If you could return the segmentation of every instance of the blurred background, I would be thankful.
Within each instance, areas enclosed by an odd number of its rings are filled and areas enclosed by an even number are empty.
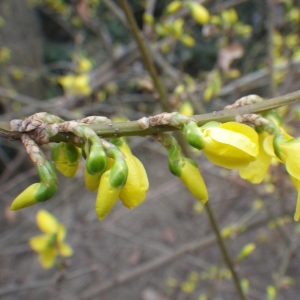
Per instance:
[[[203,208],[168,170],[166,151],[151,138],[131,137],[129,141],[133,152],[143,163],[149,177],[150,187],[145,202],[131,212],[118,202],[104,222],[99,222],[94,209],[96,194],[84,189],[84,161],[73,179],[67,179],[60,175],[58,192],[50,201],[13,213],[9,208],[12,200],[29,185],[39,180],[35,170],[21,144],[0,138],[0,298],[6,300],[23,299],[104,299],[181,300],[238,299],[229,271],[222,258]],[[37,112],[47,111],[69,121],[91,115],[105,116],[115,121],[136,120],[144,116],[154,115],[163,111],[150,76],[143,64],[140,54],[118,1],[107,0],[0,0],[0,121],[21,119]],[[181,1],[129,0],[130,5],[166,91],[173,110],[188,115],[198,114],[222,109],[242,96],[254,94],[269,98],[299,90],[300,40],[300,0],[233,0]],[[199,152],[193,151],[208,188],[211,204],[248,299],[297,299],[300,292],[299,243],[300,226],[293,221],[296,191],[283,166],[272,165],[263,183],[254,186],[239,177],[237,171],[226,170],[212,165]],[[35,219],[38,209],[46,209],[68,228],[66,242],[74,249],[74,256],[64,259],[60,268],[45,270],[39,265],[36,253],[29,248],[28,239],[39,233]],[[300,105],[278,109],[287,131],[294,136],[299,135]],[[195,12],[195,3],[205,6],[210,15],[209,22],[200,21]],[[241,250],[250,243],[256,250],[241,255]],[[48,158],[51,144],[42,147]]]

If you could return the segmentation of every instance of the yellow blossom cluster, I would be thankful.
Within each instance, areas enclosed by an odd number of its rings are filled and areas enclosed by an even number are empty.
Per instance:
[[[214,164],[225,168],[238,170],[241,177],[255,184],[262,182],[266,175],[272,158],[284,164],[298,192],[298,199],[294,218],[297,222],[300,218],[300,165],[299,154],[300,138],[294,138],[285,132],[279,117],[275,112],[265,112],[263,116],[257,115],[248,115],[240,116],[241,121],[252,122],[254,127],[238,122],[229,122],[221,123],[214,121],[209,122],[199,127],[193,118],[177,113],[165,113],[151,118],[182,130],[188,143],[193,147],[203,152],[207,159]],[[96,210],[99,220],[103,220],[119,199],[125,207],[132,209],[140,204],[146,197],[146,193],[149,187],[147,175],[143,165],[132,153],[125,138],[113,138],[110,143],[100,138],[91,128],[85,125],[92,123],[103,124],[111,121],[104,117],[88,117],[82,120],[66,122],[56,117],[61,127],[63,132],[70,132],[86,140],[81,149],[73,145],[63,142],[56,144],[52,149],[51,157],[59,171],[67,177],[73,177],[77,171],[81,156],[85,157],[85,184],[87,189],[91,191],[99,190],[96,199]],[[209,197],[203,178],[195,161],[182,156],[181,150],[175,138],[165,133],[157,133],[152,136],[168,150],[168,163],[171,173],[178,177],[190,192],[204,205]],[[16,198],[12,204],[11,209],[16,210],[44,201],[52,197],[57,188],[57,176],[52,164],[45,159],[38,147],[29,140],[23,141],[34,149],[31,159],[36,163],[41,182],[31,185]],[[238,105],[247,101],[261,101],[262,99],[255,94],[241,99]],[[146,119],[146,127],[151,123],[150,119],[143,118],[137,122],[142,125],[142,120]],[[56,116],[45,114],[48,120]],[[158,123],[150,126],[162,125]]]

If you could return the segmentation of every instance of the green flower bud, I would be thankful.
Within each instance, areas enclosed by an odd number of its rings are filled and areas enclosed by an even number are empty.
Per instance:
[[[126,182],[128,174],[128,168],[126,163],[124,159],[116,159],[114,164],[110,170],[109,182],[112,187],[117,188],[123,188]]]
[[[185,136],[188,143],[193,147],[197,149],[202,150],[205,146],[205,142],[203,138],[202,134],[199,129],[196,122],[189,122],[183,126],[183,132]]]
[[[102,174],[105,170],[107,166],[107,159],[106,154],[103,147],[101,143],[93,143],[90,149],[90,152],[87,158],[86,163],[86,169],[89,174],[93,175],[97,173],[98,173]]]
[[[167,149],[168,151],[168,165],[170,172],[174,175],[179,177],[181,176],[182,162],[182,157],[179,146],[177,145],[172,145]]]
[[[208,194],[205,183],[201,175],[197,165],[196,162],[190,159],[183,157],[181,173],[181,176],[179,177],[186,187],[191,193],[194,197],[201,201],[204,205],[207,202],[208,198]]]
[[[16,210],[30,206],[36,204],[36,203],[45,201],[51,198],[55,193],[57,189],[57,176],[55,170],[53,166],[50,162],[46,161],[44,165],[36,167],[42,183],[37,183],[33,184],[26,189],[17,197],[16,197],[11,206],[11,210]]]

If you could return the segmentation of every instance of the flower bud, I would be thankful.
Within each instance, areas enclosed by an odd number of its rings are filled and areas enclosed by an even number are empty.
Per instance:
[[[259,153],[258,136],[254,129],[246,125],[235,122],[228,122],[215,127],[216,126],[211,127],[207,126],[200,127],[205,143],[205,147],[203,151],[205,155],[212,163],[230,169],[238,169],[247,165],[251,162],[255,160]]]
[[[91,147],[86,162],[86,170],[89,174],[93,175],[97,173],[98,173],[102,174],[105,170],[107,166],[107,157],[103,147],[100,142],[94,142]]]
[[[250,244],[245,245],[237,256],[236,259],[237,262],[239,262],[248,257],[252,254],[256,247],[257,246],[253,243],[248,243]]]
[[[102,174],[101,173],[91,174],[85,169],[84,173],[85,185],[86,189],[93,192],[97,190],[99,186],[100,180]]]
[[[195,40],[192,36],[185,34],[184,34],[179,38],[182,43],[186,46],[189,47],[193,47],[195,44]]]
[[[154,17],[150,14],[148,13],[144,13],[143,18],[143,20],[146,24],[153,25],[155,21]]]
[[[208,23],[210,18],[210,15],[206,8],[197,2],[191,1],[187,3],[187,6],[191,12],[192,17],[196,20],[195,21],[202,25]]]
[[[80,157],[80,150],[76,147],[73,145],[63,142],[62,142],[55,144],[52,148],[51,153],[51,157],[54,162],[57,169],[65,176],[69,178],[73,177],[76,173],[78,168]]]
[[[182,34],[184,22],[184,19],[183,18],[179,18],[174,21],[174,22],[170,24],[170,27],[169,27],[173,35],[177,38],[179,38]]]
[[[182,2],[180,1],[172,1],[172,2],[168,4],[165,10],[165,13],[168,14],[172,14],[176,12],[177,11],[179,10],[182,5]]]
[[[195,161],[183,157],[181,173],[181,176],[179,177],[184,184],[194,197],[201,201],[203,205],[207,202],[208,198],[208,193],[206,187],[206,186]]]
[[[110,211],[113,207],[117,201],[121,190],[121,188],[117,187],[113,187],[110,183],[110,179],[112,170],[109,170],[104,173],[101,177],[96,200],[96,212],[100,221],[102,221],[105,217]]]
[[[128,170],[126,162],[123,158],[117,157],[112,167],[101,176],[98,190],[98,194],[96,200],[96,212],[100,221],[103,220],[115,204],[117,201],[122,188],[125,185],[128,174]]]
[[[199,150],[203,149],[205,146],[205,142],[196,122],[189,122],[183,126],[183,132],[185,136],[188,143],[193,147]]]
[[[138,205],[145,199],[147,190],[148,190],[149,186],[148,178],[146,172],[142,163],[132,154],[130,149],[126,142],[122,139],[118,139],[122,141],[119,147],[120,149],[126,157],[125,160],[128,167],[128,175],[126,183],[120,193],[119,197],[123,204],[125,206],[131,209]]]
[[[37,183],[33,184],[23,191],[20,195],[16,197],[11,205],[11,210],[16,210],[30,206],[31,206],[39,202],[45,201],[49,199],[53,196],[57,189],[57,178],[55,170],[50,162],[46,161],[46,164],[37,167],[38,173],[42,183]]]

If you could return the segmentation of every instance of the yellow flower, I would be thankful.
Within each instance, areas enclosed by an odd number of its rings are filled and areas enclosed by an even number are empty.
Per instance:
[[[202,132],[205,145],[203,152],[210,161],[217,165],[230,169],[238,169],[247,165],[251,162],[255,160],[259,153],[258,136],[254,129],[246,125],[235,122],[228,122],[214,127],[206,126],[201,127],[200,130]]]
[[[181,168],[181,174],[179,177],[184,184],[193,196],[199,200],[204,204],[207,202],[208,198],[208,194],[205,183],[201,175],[197,165],[193,160],[187,158],[183,158]]]
[[[299,221],[300,217],[300,150],[300,138],[298,138],[287,140],[285,135],[281,136],[273,137],[271,136],[266,139],[264,143],[264,147],[266,151],[269,155],[276,155],[281,161],[281,162],[285,164],[287,171],[291,177],[293,183],[297,189],[298,195],[296,207],[296,211],[294,217],[294,221]]]
[[[129,147],[124,140],[120,147],[120,149],[126,156],[125,160],[127,164],[128,168],[128,176],[126,182],[119,195],[120,200],[122,201],[123,205],[131,209],[139,205],[146,197],[146,193],[149,187],[149,184],[147,175],[143,165],[131,152]]]
[[[68,93],[74,95],[78,94],[83,95],[87,95],[91,94],[92,90],[90,85],[89,82],[89,77],[87,74],[83,74],[79,75],[67,74],[69,75],[61,76],[58,81],[62,86],[66,93]]]
[[[265,140],[269,135],[268,133],[263,131],[263,132],[258,134],[259,140],[259,153],[256,159],[252,162],[251,162],[246,166],[239,169],[239,171],[240,177],[249,181],[254,184],[256,184],[261,183],[265,176],[268,170],[272,157],[265,150],[263,146]]]
[[[36,216],[36,220],[37,224],[41,231],[45,233],[45,234],[33,237],[29,239],[29,244],[31,248],[35,251],[39,253],[39,260],[43,268],[47,269],[51,268],[55,264],[56,258],[58,255],[66,257],[72,256],[73,252],[72,248],[67,244],[63,242],[66,235],[66,231],[64,226],[58,222],[56,218],[51,214],[45,210],[39,210]]]
[[[87,58],[85,57],[81,57],[78,62],[78,65],[76,70],[78,73],[82,73],[90,71],[92,69],[92,65],[91,61]]]
[[[300,138],[290,139],[292,140],[286,140],[284,137],[280,136],[274,138],[274,149],[276,154],[286,166],[287,171],[290,175],[298,180],[300,180]]]

